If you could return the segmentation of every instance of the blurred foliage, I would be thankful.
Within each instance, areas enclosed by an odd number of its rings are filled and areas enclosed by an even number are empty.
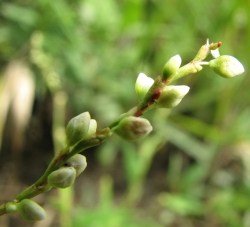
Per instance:
[[[250,213],[250,186],[249,181],[250,167],[250,103],[248,61],[248,56],[250,33],[250,1],[236,0],[205,1],[185,0],[107,0],[103,1],[93,0],[59,0],[55,1],[43,0],[12,0],[0,2],[0,69],[3,75],[5,67],[14,60],[21,60],[28,64],[34,75],[37,99],[44,100],[47,94],[62,90],[69,95],[68,118],[88,110],[101,127],[108,125],[113,119],[136,104],[134,84],[138,74],[142,72],[154,78],[161,73],[162,66],[173,55],[180,54],[184,64],[191,60],[208,37],[211,42],[222,41],[221,53],[235,56],[244,64],[246,74],[230,80],[219,77],[206,67],[197,75],[181,79],[176,83],[189,85],[191,90],[178,107],[170,111],[161,109],[148,113],[145,117],[149,118],[154,128],[154,132],[140,142],[131,144],[114,137],[96,151],[97,158],[105,170],[111,174],[114,168],[121,168],[116,162],[121,156],[126,186],[117,198],[113,196],[108,197],[107,206],[103,204],[104,195],[93,209],[81,205],[80,211],[74,215],[73,226],[103,227],[108,226],[170,226],[249,227]],[[143,209],[147,218],[138,218]],[[107,190],[103,185],[100,192]],[[116,200],[121,202],[114,206]]]

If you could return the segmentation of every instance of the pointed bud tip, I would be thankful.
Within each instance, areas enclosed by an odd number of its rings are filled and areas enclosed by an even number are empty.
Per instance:
[[[135,85],[135,89],[137,96],[140,102],[143,98],[144,98],[151,86],[153,85],[154,81],[153,79],[147,76],[143,73],[140,73],[136,81]]]
[[[190,88],[189,86],[183,85],[179,85],[175,86],[175,87],[179,94],[180,98],[182,98],[189,92]]]
[[[181,64],[182,60],[180,56],[181,55],[176,55],[172,57],[171,57],[165,65],[164,64],[163,71],[163,79],[166,80],[170,78],[170,77],[174,75],[179,68]]]

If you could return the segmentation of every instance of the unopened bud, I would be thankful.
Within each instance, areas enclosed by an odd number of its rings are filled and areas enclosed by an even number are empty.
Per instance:
[[[188,86],[184,85],[181,85],[177,86],[165,86],[159,98],[156,102],[156,107],[161,108],[172,108],[176,106],[180,103],[182,99],[188,92],[190,88]]]
[[[68,160],[66,161],[65,165],[69,167],[73,167],[76,171],[76,176],[77,176],[84,171],[87,166],[87,164],[86,157],[82,155],[78,154],[75,155]]]
[[[67,143],[70,147],[71,146],[77,143],[81,140],[83,139],[84,135],[88,132],[89,128],[90,120],[90,116],[89,112],[85,112],[71,119],[68,124],[66,128],[66,133]]]
[[[163,70],[163,79],[166,80],[175,74],[176,72],[179,68],[181,64],[181,60],[182,62],[180,55],[176,55],[172,57],[171,57],[168,62],[164,65]]]
[[[7,202],[5,208],[6,208],[6,212],[9,213],[13,213],[17,212],[17,203],[13,202]]]
[[[113,128],[114,133],[115,133],[124,139],[131,142],[142,138],[149,134],[152,130],[152,127],[150,123],[147,119],[138,117],[130,116],[123,118],[119,123],[118,125]]]
[[[39,205],[37,203],[30,199],[23,199],[18,205],[18,210],[20,214],[23,219],[29,222],[38,221],[46,219],[46,213],[44,209]]]
[[[233,56],[223,55],[217,58],[212,60],[209,62],[209,66],[219,75],[223,77],[228,78],[234,77],[243,73],[244,72],[244,68],[242,64],[235,58]]]
[[[145,74],[141,73],[140,73],[136,81],[135,85],[135,89],[137,96],[140,102],[141,101],[142,101],[145,96],[147,93],[150,87],[153,85],[154,81],[152,78],[146,76]]]
[[[75,168],[71,167],[63,167],[59,169],[52,172],[48,177],[48,182],[51,187],[62,188],[66,188],[72,185],[74,182],[76,176],[76,172]]]
[[[96,133],[97,127],[97,123],[95,119],[91,119],[89,124],[89,128],[87,132],[84,136],[83,139],[89,138],[89,137],[95,133]]]

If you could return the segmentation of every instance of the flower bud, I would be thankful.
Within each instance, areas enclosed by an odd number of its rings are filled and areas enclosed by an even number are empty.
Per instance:
[[[168,62],[164,65],[163,70],[163,79],[166,80],[175,74],[176,72],[179,68],[181,64],[181,60],[182,62],[180,55],[176,55],[172,57],[171,57]]]
[[[143,99],[147,93],[150,87],[153,85],[154,81],[152,78],[146,76],[145,74],[141,73],[140,73],[136,81],[135,85],[135,89],[137,96],[139,100],[139,101],[143,100]]]
[[[5,208],[6,208],[6,212],[9,213],[13,213],[17,212],[17,203],[13,202],[7,202]]]
[[[150,123],[147,119],[138,117],[130,116],[123,118],[119,123],[119,124],[112,129],[114,133],[115,133],[124,139],[131,142],[142,138],[149,134],[152,130],[152,127]]]
[[[207,40],[207,43],[201,47],[193,60],[194,62],[197,61],[201,61],[205,59],[208,55],[210,50],[209,45],[209,40]]]
[[[63,167],[59,169],[52,172],[48,177],[48,182],[51,187],[62,188],[66,188],[72,185],[74,182],[76,176],[76,172],[75,168],[71,167]]]
[[[156,107],[161,108],[172,108],[176,106],[180,103],[182,99],[188,92],[190,88],[188,86],[182,85],[178,85],[180,86],[165,86],[159,98],[156,102]]]
[[[223,55],[217,58],[212,60],[209,62],[209,66],[219,75],[223,77],[228,78],[234,77],[243,73],[244,72],[244,68],[242,64],[235,58],[233,56]]]
[[[75,155],[68,160],[66,161],[65,165],[68,167],[73,167],[76,171],[76,176],[77,176],[84,171],[87,166],[86,157],[82,155],[78,154]]]
[[[22,218],[27,221],[30,222],[44,220],[46,217],[46,213],[44,209],[39,205],[37,203],[30,199],[23,199],[18,205],[18,210]]]
[[[70,147],[71,146],[79,142],[84,136],[88,131],[89,129],[90,120],[90,116],[89,112],[85,112],[71,119],[68,124],[66,128],[66,133],[67,143]]]
[[[85,139],[88,138],[95,133],[96,133],[97,127],[97,123],[95,119],[90,119],[89,129],[86,134],[85,134],[83,138]]]

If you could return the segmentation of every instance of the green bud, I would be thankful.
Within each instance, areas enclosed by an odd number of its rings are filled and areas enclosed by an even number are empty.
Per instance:
[[[7,202],[6,205],[6,212],[9,213],[13,213],[17,212],[17,203],[13,202]]]
[[[181,64],[181,60],[182,62],[180,55],[176,55],[172,57],[171,57],[168,62],[164,65],[163,70],[163,79],[166,80],[170,78],[170,77],[174,75],[179,68]]]
[[[89,112],[85,112],[71,119],[68,124],[66,128],[66,132],[67,144],[70,146],[74,145],[83,139],[84,135],[88,132],[89,128],[90,120],[90,116]]]
[[[18,210],[20,214],[21,217],[25,220],[29,222],[38,221],[46,219],[46,213],[44,209],[39,205],[35,202],[30,199],[25,199],[18,203]]]
[[[165,86],[159,98],[159,99],[156,100],[155,107],[162,108],[172,108],[176,106],[180,103],[182,99],[188,92],[190,88],[189,87],[185,85],[181,85],[177,86],[171,85],[173,86]]]
[[[207,39],[207,43],[201,47],[193,60],[194,61],[201,61],[205,59],[208,55],[210,50],[209,47],[209,42]]]
[[[119,123],[119,124],[112,129],[114,133],[115,133],[124,139],[131,142],[142,138],[149,134],[152,131],[152,127],[150,123],[147,119],[138,117],[130,116],[123,118]]]
[[[62,188],[66,188],[72,185],[74,182],[76,176],[76,172],[75,168],[71,167],[63,167],[59,169],[52,172],[48,177],[48,182],[51,187]]]
[[[228,78],[234,77],[243,73],[244,72],[244,68],[242,64],[235,58],[233,56],[223,55],[218,57],[217,58],[212,60],[209,62],[209,66],[219,75],[223,77]]]
[[[145,96],[147,93],[150,87],[153,85],[154,81],[152,78],[148,77],[143,73],[140,73],[136,81],[135,85],[135,89],[137,96],[140,102],[141,101],[142,101]]]
[[[82,155],[78,154],[75,155],[68,160],[66,161],[65,165],[69,167],[73,167],[76,171],[76,176],[77,176],[84,171],[87,166],[86,157]]]
[[[213,50],[215,50],[222,46],[222,42],[216,42],[218,43],[213,43],[209,44],[209,47],[210,51]],[[209,43],[209,40],[206,41]]]
[[[89,128],[88,132],[84,135],[83,139],[84,139],[88,138],[95,133],[96,133],[97,127],[97,123],[95,119],[91,119],[90,121]]]

